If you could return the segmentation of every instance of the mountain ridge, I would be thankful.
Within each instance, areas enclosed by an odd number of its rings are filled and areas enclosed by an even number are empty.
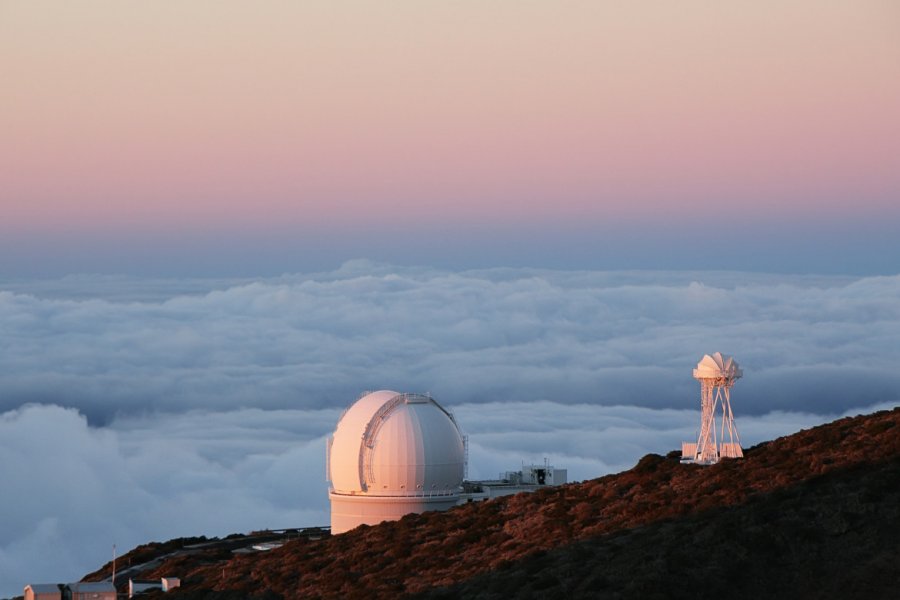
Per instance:
[[[138,574],[141,578],[182,577],[183,586],[165,598],[339,598],[552,597],[678,597],[677,590],[710,591],[731,580],[771,597],[815,597],[804,593],[832,582],[836,586],[855,570],[883,581],[898,581],[895,565],[900,565],[900,542],[881,537],[886,530],[900,541],[900,496],[900,408],[856,417],[848,417],[746,449],[744,460],[726,460],[709,467],[680,463],[678,453],[645,456],[630,470],[587,481],[461,506],[446,512],[418,514],[319,540],[299,539],[271,551],[240,556],[224,550],[171,555]],[[841,565],[840,554],[854,559],[842,569],[820,572],[807,558],[821,546],[823,565]],[[719,559],[732,551],[755,577],[749,581]],[[786,540],[766,529],[767,522],[795,530],[799,537]],[[875,564],[841,542],[865,534],[855,542],[857,549],[871,552]],[[84,579],[97,581],[110,572],[107,566]],[[781,582],[781,588],[769,589],[754,581]],[[871,588],[868,597],[885,597],[883,588]],[[809,573],[806,581],[790,574],[799,568]],[[700,556],[691,561],[689,549],[696,549]],[[733,597],[751,597],[731,588]],[[748,523],[748,530],[741,530],[735,523]],[[656,563],[654,572],[641,568]],[[630,555],[633,565],[621,562]]]

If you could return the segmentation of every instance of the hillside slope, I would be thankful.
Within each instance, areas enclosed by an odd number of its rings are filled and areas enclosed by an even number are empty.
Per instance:
[[[775,598],[811,599],[834,598],[897,598],[900,581],[900,459],[895,458],[883,464],[855,466],[751,498],[747,502],[585,540],[537,554],[453,586],[425,591],[418,598],[506,599],[512,590],[520,598],[605,598],[678,599],[715,598],[744,599]]]
[[[711,467],[680,464],[676,455],[647,455],[630,471],[580,483],[463,506],[445,513],[426,513],[316,541],[300,539],[273,551],[249,555],[182,555],[163,560],[140,577],[181,576],[185,587],[165,598],[280,598],[467,597],[709,597],[716,591],[735,597],[852,597],[865,590],[870,598],[886,597],[885,580],[896,587],[900,550],[900,523],[897,515],[900,453],[900,408],[865,416],[847,418],[750,448],[744,460],[726,461]]]

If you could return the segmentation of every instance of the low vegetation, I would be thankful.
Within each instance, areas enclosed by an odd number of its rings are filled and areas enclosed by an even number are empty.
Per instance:
[[[629,471],[584,482],[462,506],[445,513],[426,513],[316,541],[300,539],[268,552],[242,555],[194,553],[164,559],[139,577],[181,576],[183,587],[165,598],[321,598],[578,597],[711,597],[713,590],[728,597],[850,597],[831,590],[865,590],[869,597],[882,597],[887,582],[898,582],[900,532],[900,409],[844,419],[748,449],[744,460],[727,460],[710,467],[680,464],[678,454],[645,456]]]

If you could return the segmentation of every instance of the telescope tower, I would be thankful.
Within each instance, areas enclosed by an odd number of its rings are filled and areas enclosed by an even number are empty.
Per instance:
[[[742,370],[733,358],[717,352],[711,355],[705,355],[693,371],[693,377],[699,381],[701,386],[701,424],[697,442],[682,442],[682,462],[687,462],[708,465],[717,463],[721,458],[742,458],[743,454],[731,407],[730,392],[736,380],[742,377]]]

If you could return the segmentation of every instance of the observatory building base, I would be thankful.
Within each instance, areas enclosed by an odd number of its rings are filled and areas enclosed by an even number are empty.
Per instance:
[[[329,491],[329,497],[331,504],[331,534],[343,533],[363,524],[373,525],[390,520],[396,520],[410,513],[419,513],[436,510],[441,511],[451,508],[459,503],[459,494],[418,497],[358,495],[339,494]]]

